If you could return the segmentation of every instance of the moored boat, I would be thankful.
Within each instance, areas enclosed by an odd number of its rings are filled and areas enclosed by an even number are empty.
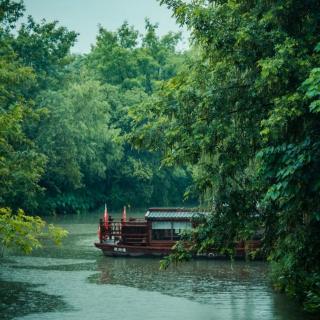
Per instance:
[[[170,254],[174,245],[180,238],[183,231],[193,229],[198,218],[208,215],[210,213],[197,209],[175,208],[149,208],[146,213],[143,219],[131,218],[127,219],[125,207],[124,209],[121,221],[113,221],[109,216],[105,207],[104,219],[100,219],[99,228],[99,242],[95,243],[95,247],[101,249],[105,256],[164,256]],[[239,241],[236,245],[235,258],[244,258],[249,252],[253,252],[259,248],[260,244],[260,240],[253,240],[249,241]],[[214,251],[200,256],[205,257],[226,257]]]

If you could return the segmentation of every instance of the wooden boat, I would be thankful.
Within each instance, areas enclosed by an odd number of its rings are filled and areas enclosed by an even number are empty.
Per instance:
[[[127,221],[125,213],[119,222],[109,221],[108,214],[105,213],[104,219],[100,219],[99,230],[99,241],[94,245],[101,250],[107,256],[131,256],[135,257],[142,256],[164,256],[170,254],[173,246],[180,237],[181,232],[185,230],[189,230],[195,227],[195,218],[208,215],[208,213],[200,210],[180,208],[149,208],[146,213],[144,219],[131,218]],[[236,246],[235,258],[244,258],[249,252],[253,252],[259,248],[260,244],[260,240],[254,240],[247,242],[239,241]],[[219,254],[213,250],[211,253],[200,256],[218,258],[227,256]]]

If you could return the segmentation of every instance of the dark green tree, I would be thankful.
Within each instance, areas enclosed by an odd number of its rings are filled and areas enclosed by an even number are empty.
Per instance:
[[[195,182],[204,200],[213,210],[212,217],[193,234],[196,240],[194,250],[204,250],[213,245],[224,250],[231,250],[236,240],[250,238],[259,227],[264,229],[264,249],[272,262],[275,285],[303,302],[305,307],[311,310],[319,309],[319,238],[317,231],[319,227],[317,196],[319,183],[318,168],[318,123],[317,102],[318,96],[317,67],[319,63],[319,53],[314,50],[319,40],[320,19],[318,13],[319,1],[212,1],[196,1],[164,0],[160,2],[171,8],[178,21],[191,29],[194,45],[193,57],[184,71],[168,82],[158,96],[144,108],[140,106],[134,114],[135,127],[132,138],[139,146],[146,145],[153,149],[161,149],[165,156],[164,161],[171,163],[187,163],[192,165]],[[315,99],[308,108],[308,99]],[[148,109],[147,120],[142,114]]]
[[[26,253],[30,253],[33,249],[41,246],[43,237],[51,237],[58,245],[67,232],[51,225],[47,226],[41,218],[28,216],[20,208],[25,208],[32,211],[38,206],[37,197],[42,191],[39,182],[44,172],[46,158],[37,148],[26,129],[31,124],[37,124],[40,115],[34,110],[34,103],[31,99],[30,92],[36,91],[37,86],[36,73],[32,66],[25,64],[16,50],[17,38],[13,32],[18,20],[23,14],[24,8],[22,2],[15,2],[8,0],[0,0],[0,7],[0,139],[0,241],[1,257],[4,248],[16,246]]]
[[[50,84],[52,87],[59,81],[63,79],[62,74],[66,63],[69,50],[75,39],[75,32],[70,32],[54,23],[48,23],[44,21],[40,24],[35,23],[31,17],[27,23],[18,27],[17,22],[24,12],[23,2],[18,2],[3,0],[0,4],[0,97],[0,175],[1,183],[0,202],[1,206],[9,206],[14,209],[21,208],[33,211],[38,205],[37,199],[44,189],[38,184],[45,171],[45,165],[48,160],[35,143],[35,139],[43,114],[43,110],[37,107],[35,101],[41,90]]]
[[[129,140],[129,135],[133,129],[130,115],[135,106],[142,104],[151,97],[156,91],[160,89],[163,82],[174,75],[182,63],[183,55],[176,52],[175,47],[180,36],[170,33],[159,39],[156,33],[157,26],[146,20],[146,33],[142,37],[142,43],[140,47],[137,43],[137,37],[142,36],[125,22],[116,32],[110,32],[100,27],[96,43],[84,64],[93,78],[97,79],[104,84],[111,109],[111,123],[120,130],[121,142],[123,146],[123,159],[113,167],[106,182],[105,187],[108,202],[118,206],[129,204],[134,207],[153,205],[176,204],[181,203],[186,186],[190,181],[190,177],[184,171],[165,168],[161,168],[160,153],[153,153],[144,149],[135,150]],[[164,187],[162,192],[158,192],[160,185]]]

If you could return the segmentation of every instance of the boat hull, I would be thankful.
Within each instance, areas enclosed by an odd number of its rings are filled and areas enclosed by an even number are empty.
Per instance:
[[[171,247],[142,246],[138,246],[124,245],[113,243],[95,243],[96,247],[102,250],[102,251],[105,256],[120,257],[161,257],[169,255],[172,251]],[[243,248],[238,248],[235,253],[232,259],[239,259],[239,260],[248,258],[256,260],[261,260],[262,258],[259,254],[252,256],[249,251],[254,252],[258,248],[248,251]],[[229,257],[227,255],[214,252],[210,253],[195,255],[194,258],[203,259],[225,259]]]
[[[104,243],[95,243],[96,247],[102,250],[103,254],[106,256],[124,256],[129,257],[127,256],[136,257],[141,257],[145,256],[162,257],[170,254],[172,250],[171,249],[171,248],[164,247],[142,246],[136,246],[124,245]]]

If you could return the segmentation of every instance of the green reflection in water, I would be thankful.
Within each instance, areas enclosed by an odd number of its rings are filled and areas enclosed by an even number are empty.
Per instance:
[[[282,295],[275,294],[270,287],[267,278],[267,264],[262,262],[253,263],[222,261],[195,261],[164,271],[159,271],[159,259],[117,258],[106,258],[92,245],[97,237],[96,233],[98,216],[95,216],[61,217],[53,219],[55,223],[65,227],[70,231],[70,235],[61,248],[49,246],[45,249],[35,251],[31,257],[15,255],[11,257],[12,261],[3,261],[0,267],[1,289],[0,294],[0,319],[84,319],[105,320],[110,319],[139,320],[143,319],[160,320],[190,320],[201,319],[206,320],[223,319],[250,320],[257,319],[284,320],[313,319],[300,311],[294,303]]]
[[[67,306],[61,297],[57,296],[49,295],[42,292],[36,290],[38,286],[34,286],[27,283],[23,283],[0,281],[0,311],[1,319],[4,320],[14,319],[15,318],[34,313],[44,312],[61,311],[68,310]]]
[[[97,261],[97,267],[100,272],[89,278],[90,281],[100,284],[117,284],[124,285],[145,290],[156,291],[173,296],[181,297],[203,303],[217,303],[218,294],[222,300],[224,295],[236,293],[239,299],[250,297],[257,292],[265,296],[270,296],[271,291],[266,282],[266,263],[251,263],[237,262],[232,264],[228,261],[217,261],[203,260],[195,261],[170,268],[165,271],[159,271],[159,260],[155,259],[148,259],[104,258]]]

